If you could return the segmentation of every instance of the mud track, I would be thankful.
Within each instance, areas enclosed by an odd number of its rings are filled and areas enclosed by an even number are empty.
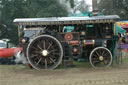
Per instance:
[[[3,65],[5,66],[0,66],[0,85],[128,85],[128,67],[121,67],[111,68],[113,67],[107,68],[98,69],[90,68],[67,68],[51,70],[31,70],[25,67],[19,66],[9,66]]]

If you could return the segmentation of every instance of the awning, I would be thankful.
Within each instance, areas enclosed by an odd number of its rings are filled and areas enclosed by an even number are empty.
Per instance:
[[[119,21],[121,22],[117,22],[117,25],[123,28],[128,28],[128,21]]]
[[[14,24],[19,25],[67,25],[82,24],[89,24],[93,23],[91,24],[96,23],[106,23],[118,21],[120,18],[118,15],[110,15],[108,16],[100,16],[86,17],[58,17],[44,18],[24,18],[16,19],[12,22],[14,22]]]

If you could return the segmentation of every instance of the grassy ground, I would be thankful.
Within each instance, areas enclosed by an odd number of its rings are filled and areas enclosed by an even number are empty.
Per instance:
[[[112,66],[108,68],[104,68],[96,69],[92,68],[88,62],[73,62],[75,66],[69,68],[69,67],[60,66],[60,67],[54,70],[38,70],[30,69],[26,66],[20,65],[0,65],[0,85],[128,85],[128,54],[123,53],[124,55],[123,60],[123,64],[119,65],[116,65],[114,62],[113,66]]]

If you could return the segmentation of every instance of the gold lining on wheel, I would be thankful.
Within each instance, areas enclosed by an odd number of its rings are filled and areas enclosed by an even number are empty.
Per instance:
[[[103,56],[99,56],[99,60],[102,61],[104,60]]]

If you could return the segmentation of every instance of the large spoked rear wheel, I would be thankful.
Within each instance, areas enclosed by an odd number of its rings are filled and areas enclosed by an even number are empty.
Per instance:
[[[30,42],[27,48],[27,58],[32,67],[36,69],[53,69],[55,68],[61,63],[63,55],[63,51],[61,43],[54,37],[49,35],[41,35],[37,37]]]
[[[92,51],[89,58],[90,62],[90,64],[94,67],[107,67],[111,65],[112,63],[112,54],[111,53],[107,48],[103,47],[98,47],[93,50]]]

